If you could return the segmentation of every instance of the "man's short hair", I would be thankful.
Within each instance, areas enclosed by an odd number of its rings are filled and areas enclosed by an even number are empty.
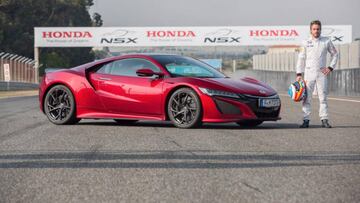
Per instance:
[[[321,22],[318,20],[314,20],[312,21],[311,21],[310,25],[310,29],[311,29],[313,25],[319,25],[321,30]]]

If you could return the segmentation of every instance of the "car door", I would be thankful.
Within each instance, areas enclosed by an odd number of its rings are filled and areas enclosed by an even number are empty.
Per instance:
[[[113,113],[147,115],[158,115],[162,113],[161,105],[163,89],[163,79],[156,76],[148,77],[143,77],[137,76],[136,71],[140,69],[151,69],[155,72],[160,72],[160,69],[156,65],[145,59],[139,58],[128,58],[126,59],[122,59],[106,64],[97,70],[91,77],[94,82],[95,80],[97,92],[107,111]]]

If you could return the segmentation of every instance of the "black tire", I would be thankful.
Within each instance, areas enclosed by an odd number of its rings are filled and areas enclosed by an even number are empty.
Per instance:
[[[81,119],[76,118],[76,105],[74,97],[72,93],[66,86],[62,85],[56,85],[49,90],[46,95],[45,98],[43,106],[45,114],[52,123],[59,125],[70,124],[74,124],[78,123]]]
[[[263,123],[263,121],[255,120],[243,120],[245,121],[240,121],[236,123],[239,125],[245,127],[255,127]]]
[[[133,120],[119,119],[114,119],[115,122],[122,125],[128,125],[136,123],[138,120]]]
[[[192,128],[200,126],[202,122],[202,109],[201,102],[196,92],[190,88],[180,88],[173,93],[170,97],[167,103],[167,111],[169,118],[176,127],[183,128]]]

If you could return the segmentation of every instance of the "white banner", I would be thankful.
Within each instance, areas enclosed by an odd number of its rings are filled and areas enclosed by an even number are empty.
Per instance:
[[[297,45],[309,37],[309,26],[226,26],[222,27],[38,27],[34,28],[35,36],[35,47],[100,47],[104,46],[113,47],[156,46],[255,46],[262,45],[266,46],[271,45]],[[343,44],[352,42],[352,25],[329,25],[322,28],[322,36],[330,37],[335,44]]]

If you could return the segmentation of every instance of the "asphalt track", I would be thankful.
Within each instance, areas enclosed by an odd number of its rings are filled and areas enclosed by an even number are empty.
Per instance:
[[[297,129],[301,116],[300,105],[292,102],[286,97],[282,96],[282,120],[275,122],[269,122],[253,129],[241,128],[234,124],[208,124],[199,129],[184,130],[173,127],[170,123],[152,122],[139,122],[133,125],[121,126],[110,120],[83,120],[78,125],[66,126],[55,126],[39,111],[37,97],[25,97],[0,99],[0,202],[183,202],[360,202],[360,104],[357,98],[348,101],[343,98],[329,100],[332,129],[321,129],[317,114],[319,102],[314,98],[314,112],[312,116],[312,126],[308,129]]]

